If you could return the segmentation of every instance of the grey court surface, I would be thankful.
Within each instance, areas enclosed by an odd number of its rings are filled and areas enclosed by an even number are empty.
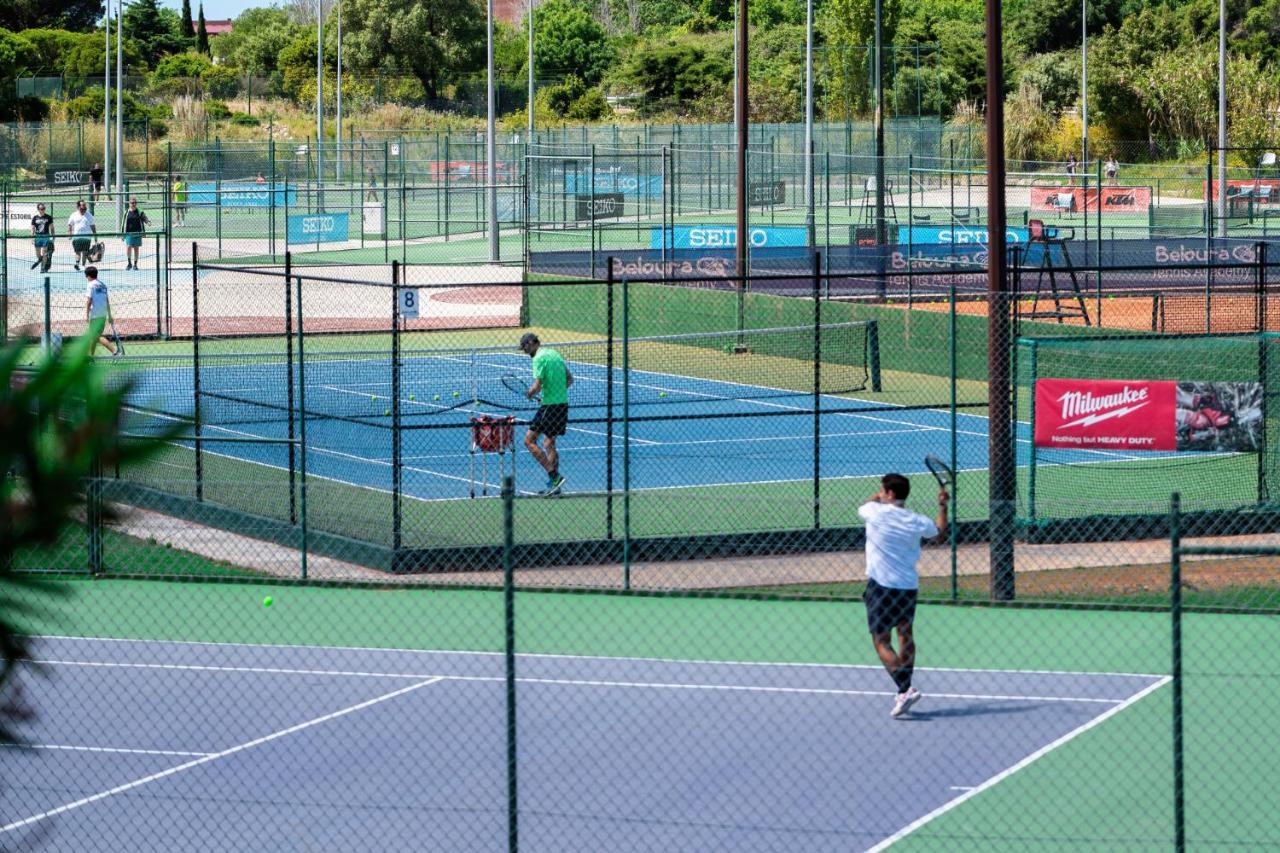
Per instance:
[[[28,745],[0,749],[0,850],[135,851],[503,850],[507,842],[506,689],[502,654],[43,638],[35,646],[43,674],[23,673],[25,699],[39,712],[19,729]],[[890,719],[892,683],[875,667],[520,655],[517,664],[520,847],[526,850],[861,850],[891,842],[1147,695],[1168,681],[1159,675],[922,669],[915,680],[926,696],[908,720]]]

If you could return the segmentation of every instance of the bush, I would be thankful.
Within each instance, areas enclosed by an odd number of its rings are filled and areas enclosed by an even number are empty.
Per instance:
[[[253,116],[243,112],[234,112],[231,116],[231,123],[240,126],[252,127],[259,126],[261,123],[259,119]]]
[[[231,117],[231,112],[227,106],[223,101],[210,99],[204,102],[204,110],[206,115],[213,120],[223,120]]]
[[[575,100],[570,106],[566,114],[567,118],[586,121],[595,121],[604,119],[612,115],[612,110],[600,88],[591,88]]]
[[[200,75],[207,94],[213,97],[223,99],[233,97],[240,89],[241,79],[237,73],[231,69],[221,66],[210,66]]]

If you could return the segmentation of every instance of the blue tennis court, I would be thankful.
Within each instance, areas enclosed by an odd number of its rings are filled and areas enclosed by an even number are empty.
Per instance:
[[[570,425],[558,444],[567,492],[594,493],[623,488],[624,453],[632,490],[813,480],[878,476],[888,470],[923,474],[925,454],[949,455],[951,415],[945,408],[897,407],[854,392],[821,394],[645,370],[610,368],[600,361],[569,361],[576,382],[570,390]],[[492,494],[501,480],[495,454],[472,453],[471,417],[515,416],[516,482],[521,494],[541,490],[546,475],[520,444],[532,407],[498,380],[515,377],[520,388],[531,382],[529,358],[512,351],[405,356],[399,381],[400,465],[402,494],[420,500],[451,500],[470,495],[473,476]],[[393,489],[393,387],[389,359],[358,356],[312,358],[309,352],[305,376],[307,475],[377,490]],[[230,358],[201,367],[203,435],[209,438],[301,438],[301,420],[289,424],[288,411],[302,408],[302,382],[281,361],[239,361]],[[190,410],[192,370],[187,366],[146,370],[135,398],[167,411]],[[988,462],[988,418],[961,412],[957,416],[956,470],[985,470]],[[288,448],[279,445],[221,444],[211,439],[203,451],[285,470],[289,467]],[[1043,452],[1047,465],[1158,459],[1161,454],[1082,450]],[[822,381],[856,388],[863,368],[845,366],[849,374]],[[1018,424],[1018,443],[1030,444],[1029,424]],[[608,419],[610,389],[614,422]]]
[[[503,848],[507,839],[507,685],[503,654],[48,637],[38,639],[34,656],[46,674],[23,677],[28,697],[41,713],[20,728],[27,746],[4,748],[7,775],[0,797],[0,841],[7,849],[172,851],[203,841],[228,850],[403,849],[410,838],[422,848],[484,851]],[[524,654],[516,661],[520,841],[533,850],[874,850],[913,832],[1139,701],[1169,681],[1162,675],[974,669],[920,669],[916,679],[926,697],[908,719],[890,719],[891,685],[880,667]],[[734,784],[734,780],[773,779],[774,785]]]

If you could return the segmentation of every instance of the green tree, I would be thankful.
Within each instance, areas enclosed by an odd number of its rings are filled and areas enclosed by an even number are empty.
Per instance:
[[[213,55],[221,65],[240,68],[247,73],[258,76],[269,76],[279,69],[279,54],[302,32],[302,28],[290,21],[285,11],[274,7],[248,9],[237,18],[231,31],[210,41]],[[314,42],[314,29],[309,34]],[[311,58],[314,64],[314,51]]]
[[[210,46],[205,17],[203,11],[203,4],[199,4],[198,18],[196,32],[196,48],[198,52],[206,56],[210,56]]]
[[[573,0],[549,0],[535,10],[534,62],[539,75],[556,76],[572,73],[590,85],[598,82],[615,58],[603,28],[597,23],[586,8]]]
[[[194,39],[195,33],[190,4],[190,0],[182,0],[181,19],[181,33],[184,38],[189,39]]]
[[[104,13],[103,0],[0,0],[0,21],[15,32],[35,28],[47,28],[64,29],[76,32],[90,32],[101,20]]]
[[[163,55],[185,51],[186,44],[181,32],[181,21],[177,13],[169,9],[159,7],[157,0],[136,0],[126,7],[123,19],[123,28],[126,38],[136,42],[144,61],[152,68]]]
[[[874,40],[874,0],[830,0],[822,13],[821,28],[827,46],[830,79],[828,86],[829,110],[841,116],[851,113],[865,113],[871,109],[870,75],[872,47]],[[893,44],[900,10],[900,0],[886,0],[882,6],[882,43],[887,47]],[[883,83],[887,90],[892,84],[889,74],[892,66],[885,58]]]
[[[677,41],[673,40],[643,45],[633,53],[623,74],[625,81],[642,91],[648,101],[660,106],[664,103],[669,105],[690,104],[709,90],[720,90],[732,77],[732,63],[721,53],[713,53],[702,44],[689,38]]]
[[[477,0],[347,0],[344,21],[344,59],[353,70],[408,73],[418,78],[428,98],[437,98],[445,78],[477,70],[484,63],[485,13]]]

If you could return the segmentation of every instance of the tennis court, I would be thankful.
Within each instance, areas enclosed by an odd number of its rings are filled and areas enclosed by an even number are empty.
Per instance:
[[[44,637],[35,648],[46,675],[26,681],[41,716],[24,731],[28,746],[8,749],[9,780],[0,796],[0,840],[44,837],[50,851],[89,843],[139,851],[175,850],[212,831],[224,849],[364,849],[380,841],[398,849],[411,837],[434,849],[489,850],[504,846],[509,826],[501,797],[507,773],[506,671],[502,654],[56,637]],[[532,849],[871,849],[903,837],[1119,713],[1167,683],[1165,675],[963,669],[921,670],[928,700],[908,722],[890,719],[888,681],[879,666],[525,654],[516,658],[514,689],[519,692],[521,840]],[[733,778],[775,780],[772,786],[735,787]],[[633,736],[616,728],[623,715]]]

